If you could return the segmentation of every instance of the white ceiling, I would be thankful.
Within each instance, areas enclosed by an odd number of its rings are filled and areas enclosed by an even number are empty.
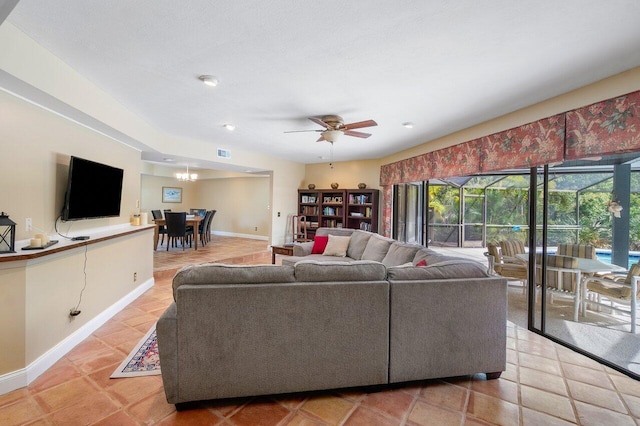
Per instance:
[[[334,144],[335,161],[380,158],[566,92],[640,65],[640,2],[636,0],[511,0],[403,1],[165,0],[21,0],[6,19],[143,119],[167,133],[211,142],[212,147],[239,148],[305,163],[326,162],[330,151],[328,142],[316,143],[317,133],[283,133],[291,130],[320,129],[306,117],[339,114],[349,123],[373,118],[379,126],[362,130],[373,134],[368,140],[344,136]],[[204,86],[197,78],[204,73],[218,76],[220,85],[213,89]],[[235,133],[221,127],[228,122],[237,126]],[[403,128],[402,122],[414,122],[414,129]]]

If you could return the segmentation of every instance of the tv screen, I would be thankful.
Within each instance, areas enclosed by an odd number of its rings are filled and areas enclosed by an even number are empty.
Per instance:
[[[77,157],[72,156],[70,162],[68,181],[64,205],[62,213],[62,221],[120,216],[123,175],[123,169],[117,168]]]

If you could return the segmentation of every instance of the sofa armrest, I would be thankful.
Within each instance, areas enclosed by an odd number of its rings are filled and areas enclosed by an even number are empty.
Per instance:
[[[471,278],[400,281],[390,280],[391,297],[390,342],[390,362],[389,379],[391,383],[484,373],[497,373],[506,369],[507,279],[500,277],[485,278]]]
[[[177,306],[174,301],[161,316],[158,321],[156,327],[157,338],[159,355],[162,366],[162,377],[166,398],[169,403],[178,403],[178,357],[177,314]]]
[[[293,256],[306,256],[311,254],[314,243],[313,241],[309,241],[311,242],[295,243],[294,242],[293,251]]]

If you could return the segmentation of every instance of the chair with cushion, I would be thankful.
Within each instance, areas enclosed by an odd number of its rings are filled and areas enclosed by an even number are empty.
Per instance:
[[[161,241],[160,244],[162,245],[164,242],[164,237],[166,234],[166,227],[164,226],[158,226],[158,233],[161,237]],[[160,210],[152,210],[151,212],[154,220],[158,219],[162,219],[162,214]]]
[[[631,266],[627,275],[611,279],[600,277],[591,277],[587,279],[585,285],[588,296],[595,295],[596,299],[590,298],[589,303],[595,304],[599,307],[604,306],[610,309],[631,315],[631,333],[636,333],[637,311],[637,305],[640,294],[638,287],[638,281],[640,278],[640,263],[636,263]],[[629,305],[629,310],[614,305],[619,304]],[[606,304],[601,301],[604,296],[610,303]]]
[[[582,277],[582,273],[578,268],[578,263],[577,258],[569,256],[555,255],[547,255],[547,259],[546,266],[547,270],[546,279],[546,290],[550,297],[550,303],[553,304],[553,295],[557,294],[571,297],[574,302],[574,321],[578,322],[578,316],[581,297],[577,290]],[[542,286],[542,281],[541,265],[542,263],[542,254],[536,254],[536,286]]]
[[[515,240],[508,240],[499,242],[503,258],[507,262],[519,264],[526,265],[526,261],[523,260],[517,257],[518,254],[524,254],[526,253],[524,245],[521,241]]]
[[[165,215],[168,241],[167,246],[167,252],[170,244],[173,240],[174,246],[177,239],[181,240],[183,251],[185,244],[185,239],[189,241],[190,247],[192,246],[193,230],[187,229],[186,222],[186,212],[166,212]]]
[[[217,211],[218,210],[211,210],[211,214],[209,218],[206,223],[205,234],[205,239],[208,243],[211,239],[211,227],[212,221]]]
[[[559,255],[592,259],[596,259],[596,253],[595,246],[591,245],[583,244],[559,244],[557,250],[557,254]]]
[[[490,266],[493,270],[492,272],[514,281],[521,281],[523,284],[523,291],[525,293],[528,276],[526,263],[517,257],[517,262],[513,262],[509,257],[506,262],[499,244],[489,243],[487,246],[488,252],[484,255],[492,256],[493,262]]]
[[[209,225],[211,218],[213,215],[214,211],[208,211],[204,214],[204,218],[200,223],[200,225],[198,231],[200,239],[201,242],[204,247],[208,241],[207,234],[207,226]]]

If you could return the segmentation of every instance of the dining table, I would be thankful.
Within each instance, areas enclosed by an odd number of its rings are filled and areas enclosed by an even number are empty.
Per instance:
[[[576,282],[576,293],[574,296],[574,321],[578,322],[579,313],[585,316],[586,312],[586,306],[585,301],[587,293],[586,288],[584,284],[587,279],[598,273],[613,273],[626,271],[626,269],[620,266],[603,262],[597,259],[574,257],[577,261],[576,268],[549,267],[546,269],[562,272],[577,273]],[[515,256],[526,262],[528,268],[529,253],[522,253]]]
[[[186,222],[186,226],[192,226],[194,230],[194,250],[198,250],[198,240],[197,235],[200,223],[203,221],[204,217],[197,215],[187,215]],[[166,221],[163,217],[158,219],[154,219],[153,221],[155,225],[154,236],[154,250],[157,250],[158,243],[159,237],[159,231],[160,227],[166,225]]]

